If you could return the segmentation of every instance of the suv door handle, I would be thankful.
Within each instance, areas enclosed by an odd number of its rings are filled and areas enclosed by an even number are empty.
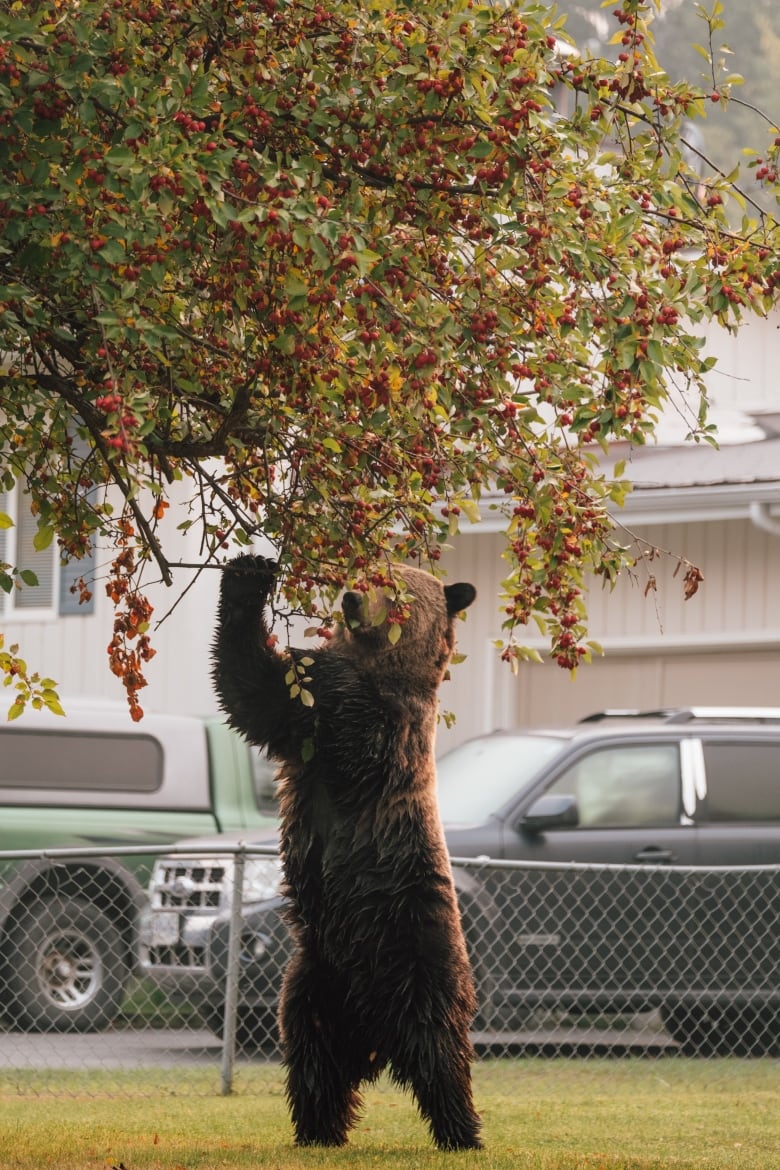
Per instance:
[[[635,856],[635,860],[640,862],[659,863],[670,863],[676,860],[675,855],[669,850],[663,849],[656,847],[646,847],[638,852]]]

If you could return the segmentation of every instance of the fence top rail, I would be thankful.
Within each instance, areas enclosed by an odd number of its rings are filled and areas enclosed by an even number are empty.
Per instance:
[[[32,860],[61,861],[110,857],[155,856],[209,857],[220,856],[255,856],[275,858],[279,856],[278,847],[239,841],[207,845],[175,844],[154,844],[130,846],[93,846],[16,850],[0,850],[0,864],[5,861]],[[464,869],[495,869],[561,872],[610,872],[699,874],[710,873],[750,873],[780,876],[780,864],[770,863],[745,866],[678,866],[674,864],[554,862],[496,859],[485,856],[471,857],[452,856],[451,865]]]
[[[276,846],[258,845],[239,841],[215,845],[189,845],[185,843],[108,846],[61,847],[44,849],[0,850],[0,863],[6,860],[54,860],[91,859],[105,857],[164,856],[197,856],[210,857],[227,855],[262,856],[277,857],[279,852]]]
[[[593,863],[556,861],[552,862],[520,860],[497,859],[484,856],[476,857],[458,857],[452,856],[451,864],[460,868],[490,868],[512,870],[579,872],[586,871],[597,872],[664,873],[689,874],[720,873],[748,873],[780,875],[780,864],[774,863],[747,865],[714,866],[710,865],[678,865],[666,863]]]

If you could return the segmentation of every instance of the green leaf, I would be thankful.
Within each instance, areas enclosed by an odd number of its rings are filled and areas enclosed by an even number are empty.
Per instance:
[[[294,353],[297,339],[295,335],[287,332],[283,332],[273,340],[272,344],[275,349],[288,356]]]
[[[459,500],[458,502],[461,508],[466,515],[471,524],[478,524],[480,521],[480,511],[478,502],[471,498],[467,497]]]
[[[0,511],[0,529],[8,529],[14,526],[14,521],[6,514]]]
[[[19,576],[25,585],[32,587],[36,587],[40,584],[37,575],[31,570],[24,569],[19,572]]]
[[[543,658],[539,650],[535,648],[526,646],[517,646],[516,650],[518,654],[523,660],[539,664],[543,664]]]
[[[48,525],[43,525],[38,528],[33,539],[33,545],[36,551],[43,551],[50,547],[55,534],[54,529]]]
[[[118,240],[114,239],[109,239],[104,246],[100,249],[98,254],[104,259],[110,263],[115,264],[122,264],[126,259],[126,253],[124,248]]]
[[[305,297],[309,290],[309,285],[302,277],[300,271],[296,269],[290,269],[286,275],[284,285],[286,294],[290,297]]]

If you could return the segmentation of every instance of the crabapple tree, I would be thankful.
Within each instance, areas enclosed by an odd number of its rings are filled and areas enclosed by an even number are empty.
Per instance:
[[[581,581],[588,572],[613,580],[635,555],[617,536],[610,512],[627,490],[620,468],[607,478],[596,457],[614,442],[645,443],[672,386],[686,397],[693,437],[708,437],[702,324],[715,317],[726,325],[774,304],[780,282],[777,224],[740,194],[738,173],[714,174],[686,145],[686,128],[714,98],[726,105],[734,77],[706,92],[668,79],[652,53],[652,5],[625,0],[614,8],[615,61],[595,59],[568,43],[564,20],[533,0],[493,5],[467,0],[65,0],[0,1],[0,477],[27,493],[38,519],[40,547],[55,540],[64,558],[81,558],[97,541],[115,550],[106,587],[117,611],[109,664],[125,682],[135,716],[150,646],[144,582],[152,574],[175,586],[175,567],[159,532],[173,483],[188,482],[190,503],[180,522],[201,529],[204,566],[216,566],[262,531],[283,564],[283,604],[327,634],[333,597],[348,578],[385,584],[399,559],[432,564],[489,492],[505,522],[504,657],[521,660],[525,626],[539,624],[560,666],[571,670],[589,654]],[[0,667],[24,699],[54,700],[14,652],[5,650]],[[780,136],[768,124],[755,177],[776,189]],[[2,588],[24,588],[24,565],[0,565]],[[401,595],[389,631],[404,619]]]

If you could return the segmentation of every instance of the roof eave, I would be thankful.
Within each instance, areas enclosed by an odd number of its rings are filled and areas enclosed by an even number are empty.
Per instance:
[[[757,507],[774,518],[773,508],[777,508],[780,516],[780,480],[737,484],[713,484],[667,487],[635,487],[627,496],[624,506],[612,512],[614,519],[621,523],[631,522],[646,525],[692,523],[747,519],[754,521]]]
[[[634,486],[622,507],[611,509],[613,518],[618,524],[649,525],[693,523],[733,520],[749,520],[757,524],[761,515],[772,524],[780,525],[780,480],[739,484],[714,484],[668,487]],[[498,509],[507,497],[490,494],[479,500],[480,521],[476,524],[463,523],[460,531],[465,535],[477,535],[504,531],[509,520]]]

